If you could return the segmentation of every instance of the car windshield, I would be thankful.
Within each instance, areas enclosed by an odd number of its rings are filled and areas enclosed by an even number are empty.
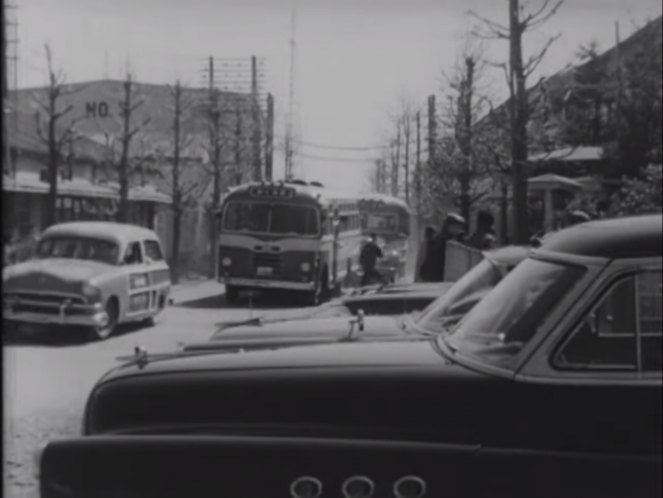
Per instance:
[[[531,338],[535,335],[549,313],[579,280],[584,272],[583,268],[559,263],[555,263],[529,258],[521,263],[470,311],[450,335],[441,338],[452,350],[470,358],[495,366],[510,367],[517,359],[518,355]]]
[[[228,231],[237,231],[270,233],[286,235],[295,235],[314,236],[319,234],[320,230],[318,213],[313,207],[279,203],[247,202],[230,202],[225,209],[224,220],[224,229]]]
[[[459,320],[466,313],[501,280],[502,274],[496,264],[489,259],[485,258],[476,265],[459,280],[445,293],[433,302],[419,314],[416,320],[418,326],[435,333],[440,333],[446,331],[448,327]]]
[[[53,237],[42,240],[39,245],[37,251],[38,258],[66,258],[73,259],[92,260],[106,263],[114,265],[118,263],[119,249],[118,245],[110,241],[100,239],[81,237]]]

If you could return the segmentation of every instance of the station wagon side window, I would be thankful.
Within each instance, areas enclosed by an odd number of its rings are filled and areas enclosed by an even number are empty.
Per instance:
[[[647,372],[661,371],[662,352],[661,313],[661,271],[647,271],[619,279],[613,283],[560,348],[553,361],[554,366],[563,370],[642,371]]]
[[[153,261],[160,261],[164,260],[160,245],[157,241],[153,240],[144,240],[145,253],[146,257]]]
[[[128,245],[123,259],[123,263],[127,265],[139,264],[143,262],[141,247],[139,242],[133,242]]]

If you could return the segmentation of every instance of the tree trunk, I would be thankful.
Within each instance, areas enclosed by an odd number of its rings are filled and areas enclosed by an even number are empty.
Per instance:
[[[522,35],[523,29],[519,13],[519,0],[509,0],[510,18],[510,51],[511,73],[511,84],[515,86],[512,121],[513,125],[511,132],[511,155],[513,178],[513,211],[515,244],[525,244],[529,241],[528,224],[527,183],[524,169],[527,158],[527,134],[528,106],[525,77],[522,56]]]
[[[171,272],[173,283],[175,284],[179,283],[179,279],[181,270],[180,265],[180,248],[181,226],[182,210],[175,207],[173,213],[173,227],[172,250]]]
[[[55,121],[54,117],[55,111],[55,97],[51,95],[51,115],[49,120],[48,129],[49,152],[48,171],[49,188],[48,199],[48,204],[46,224],[45,228],[58,222],[57,215],[57,202],[59,159],[55,134]]]

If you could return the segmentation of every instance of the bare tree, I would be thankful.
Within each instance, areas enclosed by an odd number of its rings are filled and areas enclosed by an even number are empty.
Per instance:
[[[40,111],[35,113],[37,135],[46,146],[48,151],[48,181],[49,185],[47,217],[45,221],[47,227],[57,222],[57,207],[58,175],[63,154],[63,149],[66,144],[72,145],[74,140],[78,138],[75,134],[75,125],[78,120],[77,118],[72,119],[64,129],[58,126],[58,123],[74,109],[73,104],[67,105],[63,110],[59,104],[60,98],[66,95],[78,92],[84,88],[79,87],[74,90],[66,88],[64,75],[60,70],[56,73],[53,67],[52,54],[48,43],[45,47],[48,68],[49,86],[47,92],[47,102],[43,102],[34,96],[34,100],[46,114],[45,133],[42,124]]]
[[[181,153],[191,145],[193,136],[183,133],[183,120],[188,114],[193,104],[189,101],[184,101],[182,95],[182,89],[179,79],[174,88],[169,88],[173,99],[173,140],[170,180],[173,216],[172,225],[173,234],[172,243],[172,260],[171,264],[173,283],[179,282],[180,262],[181,230],[182,217],[186,206],[190,204],[190,197],[196,185],[192,182],[183,181],[182,176]]]
[[[206,149],[210,162],[210,169],[207,169],[207,173],[212,177],[212,199],[206,206],[209,223],[211,252],[209,275],[212,279],[215,275],[217,262],[216,260],[217,234],[217,211],[220,205],[221,197],[222,163],[221,159],[222,145],[222,134],[221,113],[219,105],[219,93],[217,89],[210,85],[209,103],[207,115],[208,119],[207,125],[209,141]]]
[[[527,186],[524,170],[524,164],[527,159],[528,146],[527,125],[529,118],[529,109],[526,82],[542,61],[552,44],[558,39],[560,35],[550,37],[537,52],[524,61],[522,46],[524,34],[541,26],[557,13],[565,0],[541,0],[540,5],[528,12],[522,7],[519,0],[509,0],[509,26],[504,25],[471,12],[472,16],[481,22],[481,28],[474,31],[476,35],[483,38],[508,40],[510,45],[509,65],[504,65],[510,91],[511,166],[512,172],[514,212],[514,224],[516,243],[524,243],[528,241]]]
[[[123,84],[124,95],[123,100],[118,103],[119,107],[119,115],[122,121],[122,127],[119,139],[120,143],[120,154],[119,161],[117,165],[117,171],[119,187],[119,203],[116,218],[118,222],[126,223],[129,218],[129,197],[130,181],[133,171],[130,157],[132,152],[131,145],[132,141],[138,132],[142,130],[150,122],[150,118],[145,118],[139,126],[132,127],[132,118],[133,114],[138,108],[144,104],[143,100],[135,101],[133,81],[133,77],[130,71],[127,71],[126,79]]]

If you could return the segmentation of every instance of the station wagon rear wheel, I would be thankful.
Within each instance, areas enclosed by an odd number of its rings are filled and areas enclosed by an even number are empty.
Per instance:
[[[94,340],[104,340],[111,336],[116,328],[119,316],[119,307],[116,299],[110,298],[106,304],[105,310],[107,317],[105,324],[93,327],[90,332],[91,338]]]

